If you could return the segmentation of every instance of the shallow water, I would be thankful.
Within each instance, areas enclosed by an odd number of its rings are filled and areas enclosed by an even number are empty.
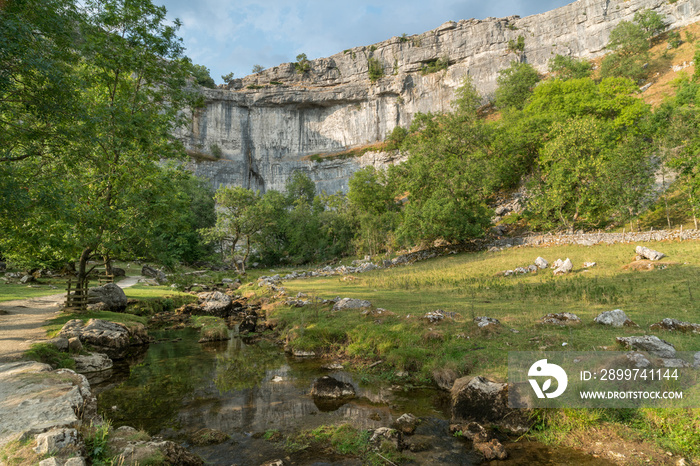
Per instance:
[[[407,411],[424,419],[412,439],[428,441],[432,447],[428,451],[410,454],[420,464],[479,465],[480,457],[472,452],[468,442],[450,436],[448,432],[449,408],[446,393],[432,389],[405,390],[396,386],[366,384],[346,372],[322,370],[320,362],[287,357],[278,346],[267,342],[247,345],[232,331],[230,341],[204,344],[197,343],[200,334],[193,329],[186,330],[154,332],[157,342],[152,344],[141,360],[115,370],[107,380],[91,379],[101,413],[113,421],[114,427],[128,425],[184,444],[212,465],[258,465],[273,459],[285,459],[293,464],[361,464],[356,460],[330,457],[324,452],[306,452],[289,458],[283,449],[284,442],[271,442],[260,437],[262,433],[272,430],[288,433],[300,429],[311,429],[321,425],[347,423],[357,428],[368,429],[391,425],[392,421]],[[508,444],[511,459],[491,464],[609,464],[572,451],[553,451],[537,443]],[[354,385],[358,397],[340,406],[317,406],[308,394],[314,379],[327,374]],[[202,428],[217,429],[230,435],[231,439],[221,444],[207,447],[194,447],[187,445],[188,435]]]

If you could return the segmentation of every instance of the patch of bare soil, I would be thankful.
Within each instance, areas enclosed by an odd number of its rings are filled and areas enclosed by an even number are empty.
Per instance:
[[[33,341],[46,339],[46,332],[42,327],[47,320],[51,318],[59,311],[59,307],[66,297],[63,293],[49,296],[10,301],[0,303],[0,362],[7,362],[21,359],[24,352],[28,350]]]
[[[616,425],[602,425],[601,427],[593,428],[581,433],[567,435],[564,441],[564,445],[578,449],[596,458],[602,458],[610,460],[619,465],[626,466],[646,464],[661,465],[670,465],[687,464],[678,456],[673,455],[653,443],[639,438],[632,430],[624,426]]]
[[[681,265],[677,262],[664,261],[660,261],[640,260],[638,261],[634,261],[624,266],[622,270],[645,271],[650,271],[656,269],[656,268],[661,269],[668,268],[666,267]]]

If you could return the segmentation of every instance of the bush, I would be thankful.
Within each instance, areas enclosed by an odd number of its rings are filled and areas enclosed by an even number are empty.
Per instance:
[[[381,64],[377,58],[368,58],[368,72],[370,81],[373,83],[384,76],[384,72]]]
[[[305,53],[298,54],[296,58],[297,62],[293,64],[295,68],[298,73],[301,74],[308,72],[311,68],[310,62],[307,57]]]

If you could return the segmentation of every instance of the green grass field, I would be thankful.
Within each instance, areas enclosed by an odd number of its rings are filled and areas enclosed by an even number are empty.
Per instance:
[[[648,326],[666,317],[700,323],[700,242],[679,243],[657,243],[650,245],[666,253],[668,266],[648,271],[625,270],[634,257],[634,245],[565,246],[546,248],[517,248],[501,252],[452,255],[412,265],[356,275],[352,280],[336,277],[288,281],[283,284],[290,297],[301,291],[326,299],[336,296],[367,299],[376,307],[390,310],[394,316],[362,316],[357,311],[329,312],[329,306],[299,308],[277,307],[270,316],[280,321],[290,337],[292,347],[372,360],[383,359],[397,370],[408,370],[420,378],[428,378],[434,369],[449,368],[461,373],[473,372],[503,379],[505,375],[508,351],[533,351],[542,350],[585,351],[609,347],[616,350],[614,337],[650,333]],[[565,276],[554,276],[549,269],[533,274],[504,277],[500,272],[533,263],[539,254],[550,262],[570,257],[575,271]],[[641,327],[616,329],[595,324],[593,320],[600,312],[621,308]],[[546,313],[573,312],[583,320],[582,325],[567,327],[542,325],[538,322]],[[680,351],[700,351],[700,338],[692,335],[656,332]],[[456,313],[455,319],[429,325],[420,318],[426,313],[437,309]],[[498,318],[503,325],[498,331],[481,331],[472,321],[477,315]],[[598,262],[594,268],[583,269],[583,262]]]
[[[429,383],[447,370],[460,375],[482,375],[498,380],[506,380],[508,351],[612,351],[621,349],[614,340],[619,336],[654,334],[674,345],[678,351],[700,351],[700,338],[696,335],[649,330],[649,325],[668,317],[700,324],[700,242],[685,241],[645,244],[668,255],[661,261],[665,266],[643,271],[628,267],[634,259],[635,244],[517,248],[494,253],[487,252],[446,256],[408,266],[376,271],[352,276],[293,280],[282,283],[290,297],[301,291],[322,298],[345,297],[367,299],[377,308],[387,309],[395,315],[362,316],[359,310],[332,312],[329,305],[315,305],[298,308],[275,304],[271,292],[265,292],[256,286],[243,290],[255,294],[268,304],[268,318],[277,321],[281,334],[293,348],[313,351],[348,360],[364,376],[407,382],[396,374],[400,371],[409,371],[411,383]],[[551,445],[561,444],[586,449],[586,445],[608,434],[622,450],[625,441],[649,442],[657,453],[671,452],[692,461],[700,461],[700,409],[577,410],[562,409],[543,412],[532,436]],[[538,255],[551,262],[569,257],[575,266],[573,272],[565,276],[553,276],[551,269],[532,274],[504,277],[502,271],[534,263]],[[611,328],[594,323],[593,319],[601,312],[620,308],[640,327]],[[544,325],[539,322],[546,313],[573,312],[581,318],[582,324],[568,327]],[[455,313],[455,319],[430,324],[422,319],[423,314],[437,309]],[[502,324],[501,329],[485,331],[472,322],[475,315],[498,318]],[[583,262],[597,262],[595,267],[584,269]],[[369,363],[382,360],[380,364],[369,370]]]

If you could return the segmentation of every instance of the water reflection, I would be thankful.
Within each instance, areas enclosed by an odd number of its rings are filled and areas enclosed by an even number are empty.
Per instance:
[[[431,449],[414,455],[418,464],[477,464],[480,460],[464,443],[448,435],[449,407],[444,393],[433,389],[403,391],[396,387],[363,385],[354,380],[351,374],[341,371],[330,372],[322,370],[318,361],[299,360],[285,356],[277,346],[266,341],[247,346],[234,332],[228,342],[198,344],[198,331],[187,330],[156,332],[157,342],[151,345],[143,360],[126,371],[115,370],[114,378],[100,384],[103,390],[98,397],[98,406],[102,414],[113,421],[113,426],[129,425],[148,432],[187,443],[187,434],[203,428],[217,429],[230,435],[232,439],[222,444],[192,449],[210,464],[231,464],[231,458],[236,458],[238,464],[255,464],[286,455],[282,442],[276,444],[252,435],[274,429],[284,431],[313,428],[325,424],[349,423],[357,428],[368,429],[391,425],[392,421],[406,411],[425,419],[416,435],[430,439]],[[309,395],[312,382],[326,373],[341,381],[353,384],[358,397],[331,411],[320,410]],[[311,464],[325,459],[315,457],[299,464]],[[325,464],[344,464],[334,460]]]

